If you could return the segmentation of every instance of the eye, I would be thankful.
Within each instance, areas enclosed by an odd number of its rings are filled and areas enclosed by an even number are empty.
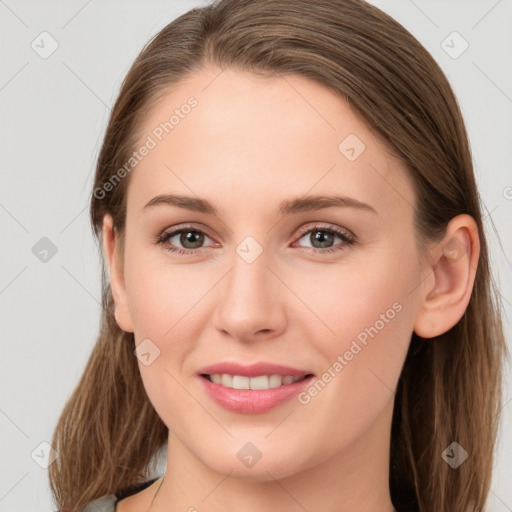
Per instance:
[[[301,228],[299,240],[306,237],[309,233],[310,248],[311,252],[323,254],[335,252],[343,250],[347,247],[356,243],[356,238],[350,231],[323,225]],[[155,243],[163,245],[166,250],[182,255],[196,253],[203,249],[202,245],[206,238],[210,238],[204,231],[193,226],[185,226],[178,229],[163,232],[157,239]],[[333,246],[331,245],[337,237],[343,242]],[[176,246],[180,243],[183,248]]]
[[[207,234],[204,231],[192,226],[186,226],[179,229],[163,232],[156,241],[157,244],[162,244],[166,250],[180,254],[191,254],[197,252],[197,250],[203,248],[200,246],[204,243],[205,237],[209,238]],[[181,244],[186,250],[176,247],[177,243]],[[178,240],[171,242],[175,237]]]
[[[356,243],[356,238],[350,231],[338,229],[331,226],[320,225],[316,226],[303,228],[300,230],[301,238],[299,239],[306,238],[311,244],[311,250],[315,253],[330,253],[343,250],[347,247]],[[344,243],[336,245],[331,245],[337,237]]]

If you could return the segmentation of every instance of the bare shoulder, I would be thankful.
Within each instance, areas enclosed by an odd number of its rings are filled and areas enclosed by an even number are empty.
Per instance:
[[[149,508],[152,500],[155,495],[158,488],[161,483],[162,479],[161,477],[148,487],[137,493],[117,501],[116,512],[140,512]]]

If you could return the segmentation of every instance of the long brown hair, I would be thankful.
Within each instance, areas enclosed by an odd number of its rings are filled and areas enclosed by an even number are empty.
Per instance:
[[[112,178],[128,161],[141,134],[141,120],[152,104],[182,78],[207,64],[265,75],[300,74],[340,94],[387,144],[395,156],[404,163],[412,179],[416,195],[415,225],[419,241],[440,240],[449,221],[458,214],[470,214],[477,222],[481,251],[470,302],[461,320],[445,334],[426,340],[413,335],[396,393],[391,435],[390,488],[392,501],[398,511],[414,506],[423,512],[483,511],[490,486],[501,403],[503,362],[507,353],[501,321],[501,305],[490,268],[479,195],[476,187],[468,138],[459,106],[446,77],[431,55],[403,26],[377,8],[361,0],[220,0],[209,6],[190,10],[162,29],[142,50],[125,78],[111,114],[97,164],[90,204],[90,217],[102,261],[102,313],[99,336],[80,380],[67,402],[57,424],[52,442],[60,457],[49,468],[50,487],[60,510],[73,512],[103,494],[115,494],[147,478],[155,463],[155,456],[167,441],[168,429],[156,413],[144,389],[134,353],[134,336],[121,330],[113,317],[113,299],[103,259],[101,234],[103,215],[110,214],[121,240],[125,225],[127,188],[130,181],[129,173],[113,185]],[[469,460],[453,470],[440,455],[455,440],[469,453]]]

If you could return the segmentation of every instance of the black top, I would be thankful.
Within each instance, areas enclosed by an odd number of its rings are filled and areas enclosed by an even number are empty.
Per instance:
[[[117,504],[120,500],[137,493],[143,490],[151,485],[161,477],[157,477],[153,479],[145,482],[133,484],[127,488],[120,491],[115,494],[116,499],[115,504],[114,511],[117,512]]]
[[[117,512],[117,505],[119,501],[127,497],[135,494],[143,490],[153,484],[160,477],[156,477],[148,481],[134,484],[112,495],[106,495],[88,504],[81,512]],[[402,504],[399,506],[394,508],[399,512],[420,512],[417,503],[412,503]]]
[[[161,477],[157,477],[146,482],[138,483],[134,484],[120,491],[115,494],[114,512],[117,512],[117,503],[121,500],[127,497],[135,494],[143,490],[151,485]],[[409,508],[398,508],[399,512],[418,512],[419,510],[416,506],[412,506]]]

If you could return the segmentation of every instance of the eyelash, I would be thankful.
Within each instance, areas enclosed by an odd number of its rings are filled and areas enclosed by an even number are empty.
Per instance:
[[[348,231],[342,231],[332,227],[333,226],[318,225],[313,227],[303,228],[300,229],[299,240],[307,233],[317,231],[326,232],[337,236],[342,239],[344,243],[339,248],[334,247],[323,249],[313,248],[309,248],[312,253],[319,254],[323,254],[343,251],[344,249],[357,243],[356,237]],[[199,233],[208,236],[206,232],[193,226],[184,226],[178,229],[170,231],[165,231],[156,239],[155,244],[161,244],[167,251],[183,255],[188,255],[200,252],[203,248],[191,249],[183,249],[174,247],[170,245],[166,247],[164,245],[168,240],[178,234],[185,232]]]

